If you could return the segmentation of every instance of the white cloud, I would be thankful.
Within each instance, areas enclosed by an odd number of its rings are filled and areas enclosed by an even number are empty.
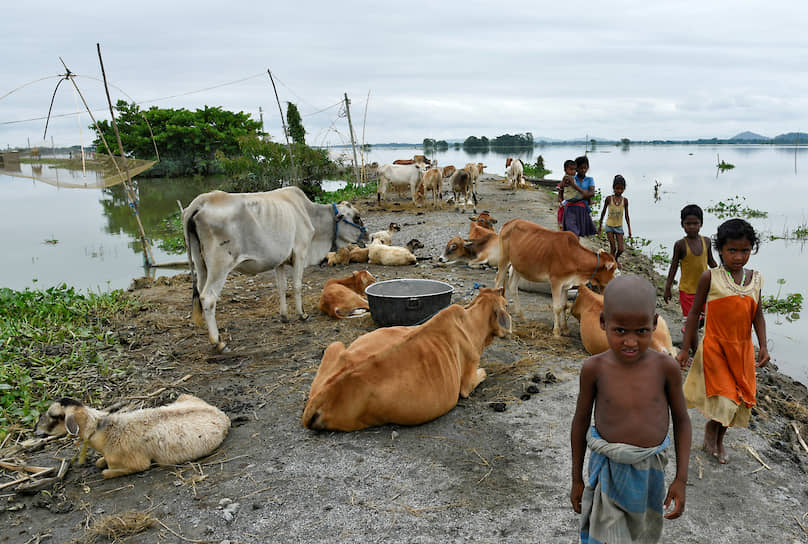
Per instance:
[[[281,100],[298,103],[309,135],[338,138],[347,133],[347,123],[336,108],[310,115],[350,94],[355,125],[360,127],[365,97],[371,91],[365,134],[369,142],[420,141],[425,137],[452,138],[532,131],[535,135],[564,138],[587,134],[630,139],[727,137],[746,129],[769,135],[808,128],[806,57],[808,37],[801,28],[808,12],[805,2],[768,2],[765,11],[758,3],[686,1],[666,4],[621,0],[600,4],[577,2],[409,2],[384,6],[368,2],[293,2],[276,5],[256,2],[146,2],[120,7],[100,2],[69,4],[54,1],[7,5],[0,23],[0,49],[3,61],[0,95],[31,81],[63,72],[60,56],[79,77],[77,81],[92,107],[103,110],[106,104],[100,82],[96,43],[101,43],[108,79],[138,101],[178,95],[155,103],[158,107],[195,108],[210,105],[255,114],[262,106],[266,125],[271,134],[282,134],[267,67],[278,77]],[[45,120],[8,123],[45,116],[56,81],[50,78],[0,99],[0,147],[40,140]],[[48,130],[58,145],[78,143],[79,136],[75,118],[55,118]],[[76,110],[71,87],[62,83],[54,105],[55,115]],[[194,94],[186,93],[253,76],[259,77]],[[113,100],[127,97],[113,88]]]

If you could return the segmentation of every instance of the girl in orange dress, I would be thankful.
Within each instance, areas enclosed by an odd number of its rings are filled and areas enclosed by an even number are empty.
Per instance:
[[[747,426],[756,394],[756,368],[766,365],[770,359],[767,347],[765,322],[760,302],[763,281],[759,272],[744,268],[753,252],[757,251],[759,239],[752,226],[742,219],[730,219],[718,228],[714,243],[722,264],[718,268],[705,271],[699,278],[693,304],[687,318],[683,344],[677,359],[684,369],[697,327],[700,313],[706,312],[704,336],[699,346],[684,385],[684,392],[688,408],[697,407],[709,421],[705,427],[704,449],[724,465],[728,460],[723,441],[728,426]],[[759,351],[756,359],[751,334],[753,326],[757,336]]]

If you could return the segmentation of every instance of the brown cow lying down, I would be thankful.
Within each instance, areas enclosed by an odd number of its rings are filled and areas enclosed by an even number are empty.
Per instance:
[[[415,425],[427,422],[448,412],[457,404],[458,396],[466,398],[486,376],[485,369],[477,368],[483,349],[492,342],[494,336],[503,337],[510,333],[511,323],[502,290],[481,288],[478,296],[466,308],[454,303],[420,326],[379,328],[358,338],[347,348],[341,342],[334,342],[326,350],[312,385],[302,420],[306,428],[351,431],[388,423]]]
[[[603,311],[603,296],[592,291],[584,285],[579,285],[577,296],[571,310],[572,315],[577,318],[580,323],[580,334],[582,342],[587,352],[593,355],[601,353],[609,349],[605,331],[602,326],[600,318]],[[654,350],[674,356],[678,354],[678,349],[673,347],[667,323],[663,317],[659,315],[650,346]]]
[[[337,319],[360,317],[369,311],[368,301],[364,294],[365,288],[375,282],[375,278],[366,270],[355,271],[352,275],[340,279],[334,278],[328,280],[325,284],[319,302],[319,309],[324,313]]]

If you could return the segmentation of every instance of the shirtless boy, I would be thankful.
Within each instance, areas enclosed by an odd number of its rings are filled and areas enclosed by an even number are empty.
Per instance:
[[[572,488],[570,497],[574,511],[581,514],[581,542],[657,542],[661,538],[663,518],[676,519],[683,513],[691,442],[691,426],[682,389],[680,367],[672,357],[648,349],[658,316],[655,312],[655,289],[646,279],[626,274],[611,281],[605,291],[601,327],[605,330],[610,349],[586,360],[581,368],[579,393],[571,430],[572,466]],[[664,473],[667,457],[665,450],[669,445],[668,432],[670,417],[673,421],[676,462],[676,476],[665,495]],[[589,462],[589,479],[585,488],[583,466],[587,445],[592,449]],[[594,427],[589,427],[594,405]],[[675,507],[665,514],[672,502]]]

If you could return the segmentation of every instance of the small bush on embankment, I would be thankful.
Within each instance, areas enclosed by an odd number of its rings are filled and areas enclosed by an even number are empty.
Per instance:
[[[63,285],[42,290],[15,291],[7,288],[0,289],[0,442],[10,433],[33,427],[42,410],[53,400],[61,396],[72,395],[90,401],[99,394],[105,377],[120,371],[110,368],[103,352],[118,344],[117,337],[109,326],[113,317],[124,311],[134,308],[137,303],[126,297],[120,290],[99,294],[81,294],[73,288]]]

